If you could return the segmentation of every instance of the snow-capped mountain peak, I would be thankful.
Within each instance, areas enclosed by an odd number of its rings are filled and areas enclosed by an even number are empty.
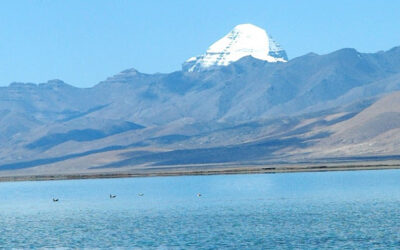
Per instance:
[[[269,36],[266,31],[259,27],[252,24],[240,24],[222,38],[210,46],[207,50],[205,54],[195,57],[189,58],[183,65],[183,71],[201,71],[211,69],[217,66],[225,66],[240,59],[241,58],[247,56],[251,56],[255,58],[269,62],[287,62],[287,57],[286,53],[280,46],[280,45]]]

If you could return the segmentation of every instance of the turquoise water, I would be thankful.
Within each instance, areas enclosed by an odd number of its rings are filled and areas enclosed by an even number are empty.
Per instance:
[[[387,249],[400,247],[400,170],[382,170],[377,171],[242,175],[196,176],[83,180],[0,183],[0,248],[50,248],[57,247],[80,248],[209,249],[265,249],[362,248]],[[109,198],[110,193],[118,195],[114,200]],[[52,202],[53,197],[59,198],[59,202]]]

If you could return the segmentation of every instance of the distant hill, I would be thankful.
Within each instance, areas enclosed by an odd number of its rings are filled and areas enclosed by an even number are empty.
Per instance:
[[[77,88],[56,79],[43,84],[15,83],[0,88],[0,170],[22,170],[43,173],[49,168],[56,172],[71,171],[88,171],[93,167],[97,169],[180,164],[209,164],[224,163],[313,161],[324,158],[347,157],[374,155],[400,155],[398,144],[400,133],[399,93],[393,93],[400,90],[400,46],[390,50],[373,53],[360,53],[353,49],[342,49],[326,55],[309,54],[284,62],[270,62],[247,55],[225,66],[215,65],[207,70],[189,72],[185,70],[164,74],[143,74],[134,69],[128,69],[103,81],[91,88]]]

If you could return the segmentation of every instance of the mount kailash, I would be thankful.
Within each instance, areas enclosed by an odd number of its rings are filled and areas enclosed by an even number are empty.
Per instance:
[[[243,24],[235,27],[226,35],[210,46],[203,55],[193,57],[184,62],[182,70],[166,74],[145,74],[133,69],[125,70],[89,88],[78,88],[67,84],[60,80],[52,80],[46,83],[13,83],[6,87],[0,87],[0,175],[55,174],[67,174],[122,171],[148,171],[169,166],[195,169],[199,166],[218,167],[274,164],[279,163],[337,161],[360,159],[392,159],[400,156],[400,108],[398,104],[400,85],[400,47],[374,53],[361,53],[353,49],[346,48],[324,55],[312,53],[288,60],[286,53],[262,28],[249,24]]]

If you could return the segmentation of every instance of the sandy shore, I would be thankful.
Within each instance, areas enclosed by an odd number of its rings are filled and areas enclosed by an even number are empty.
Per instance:
[[[0,182],[21,181],[33,181],[56,180],[90,179],[107,178],[118,178],[141,177],[168,176],[202,175],[240,174],[282,173],[309,172],[342,171],[371,170],[396,169],[400,169],[400,162],[376,163],[355,163],[353,162],[348,164],[342,163],[343,164],[299,165],[295,165],[259,166],[240,166],[217,168],[207,168],[195,167],[197,169],[181,167],[169,167],[153,169],[145,169],[132,171],[120,171],[92,173],[45,174],[25,175],[21,174],[17,175],[0,176]]]

